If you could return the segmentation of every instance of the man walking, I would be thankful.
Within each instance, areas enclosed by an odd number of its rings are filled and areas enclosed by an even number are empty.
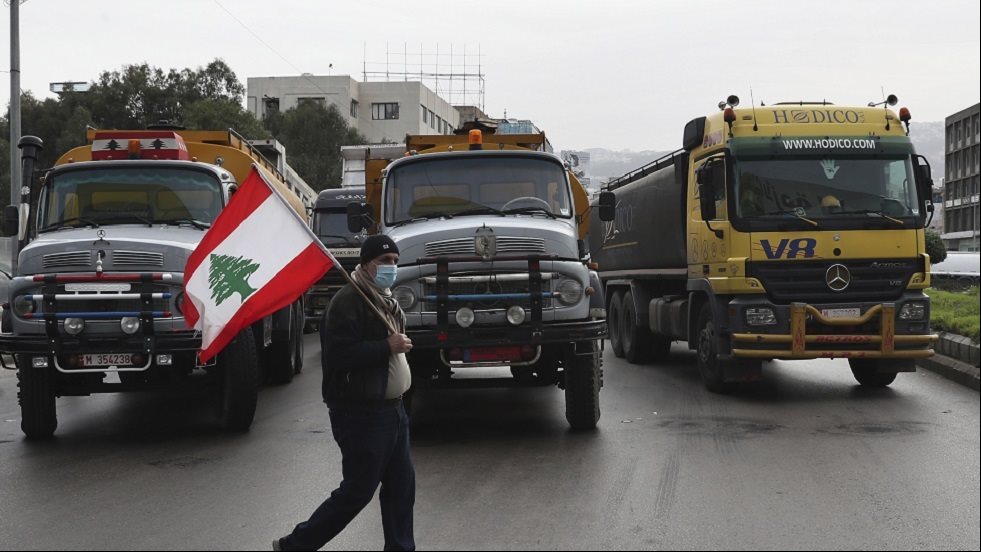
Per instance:
[[[317,550],[336,536],[371,500],[379,484],[385,550],[414,550],[413,511],[415,496],[415,472],[410,452],[408,420],[401,398],[411,385],[411,375],[405,355],[413,346],[405,333],[405,316],[390,290],[395,280],[399,251],[393,240],[387,236],[376,235],[368,238],[362,246],[359,265],[352,274],[353,284],[346,285],[332,299],[321,330],[324,400],[328,407],[333,436],[342,453],[342,482],[305,522],[299,523],[290,534],[273,542],[273,550]]]

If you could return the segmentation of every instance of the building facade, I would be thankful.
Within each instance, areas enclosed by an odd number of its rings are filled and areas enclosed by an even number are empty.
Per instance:
[[[979,169],[981,141],[981,104],[976,104],[946,118],[945,157],[944,224],[943,239],[949,251],[979,251]]]
[[[349,125],[363,134],[369,143],[402,142],[406,134],[452,134],[460,125],[460,116],[458,111],[424,84],[411,81],[359,82],[347,75],[329,76],[302,75],[286,77],[256,77],[247,79],[247,108],[260,120],[273,111],[284,112],[304,102],[314,102],[326,107],[335,106]]]

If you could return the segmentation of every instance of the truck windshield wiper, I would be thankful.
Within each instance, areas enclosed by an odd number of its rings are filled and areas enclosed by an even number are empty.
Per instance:
[[[778,210],[776,211],[772,211],[764,214],[764,216],[785,215],[789,215],[793,216],[810,224],[816,228],[820,227],[818,223],[814,220],[805,217],[793,211],[783,210]]]
[[[99,223],[87,218],[79,217],[72,217],[74,218],[69,218],[62,221],[45,226],[38,230],[40,232],[72,228],[76,228],[81,225],[88,226],[99,227]]]
[[[128,219],[134,219],[145,224],[152,227],[154,223],[152,220],[143,216],[130,213],[120,213],[110,216],[104,217],[100,219],[102,224],[121,224]]]
[[[158,224],[188,224],[202,230],[210,228],[211,224],[202,221],[186,218],[181,219],[177,219],[155,220],[151,222]]]
[[[506,210],[506,213],[510,214],[514,213],[518,214],[523,213],[541,213],[552,219],[556,219],[558,218],[555,214],[548,210],[542,207],[530,206],[515,208]]]
[[[905,226],[905,222],[901,220],[887,215],[880,211],[868,209],[860,209],[862,210],[846,211],[839,213],[844,215],[855,214],[867,214],[876,215],[884,219],[897,223],[902,226]]]
[[[460,216],[482,214],[495,214],[503,216],[506,214],[498,209],[492,207],[486,206],[482,206],[475,208],[469,209],[457,212],[452,216]]]

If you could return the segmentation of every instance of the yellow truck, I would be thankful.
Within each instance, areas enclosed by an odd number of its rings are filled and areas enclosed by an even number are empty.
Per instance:
[[[683,148],[610,182],[599,201],[617,205],[616,218],[590,236],[590,251],[606,289],[612,350],[633,363],[666,357],[673,341],[685,341],[697,354],[697,364],[705,386],[713,392],[731,392],[734,383],[760,379],[762,360],[774,359],[847,358],[857,382],[871,387],[892,384],[898,372],[915,371],[915,359],[930,356],[936,336],[930,333],[929,261],[924,242],[924,225],[932,214],[930,168],[924,157],[917,155],[908,137],[909,110],[891,111],[895,96],[879,105],[852,107],[803,102],[738,108],[738,97],[730,96],[715,114],[690,121],[684,129]]]
[[[474,129],[465,134],[446,136],[407,136],[405,155],[396,159],[366,159],[366,205],[351,203],[348,229],[354,233],[364,228],[391,236],[401,249],[398,276],[392,290],[407,316],[407,333],[415,345],[410,358],[414,390],[428,388],[557,385],[565,391],[567,420],[574,429],[594,428],[600,416],[599,392],[602,385],[601,344],[607,332],[602,292],[597,275],[590,271],[584,240],[590,223],[590,208],[585,189],[549,149],[544,134],[501,135]],[[497,378],[494,372],[471,369],[495,366],[511,367]]]
[[[18,237],[19,254],[16,274],[11,283],[0,338],[0,352],[13,355],[20,382],[22,429],[29,438],[50,438],[57,426],[55,397],[165,389],[204,389],[214,394],[220,424],[231,430],[245,430],[252,424],[260,380],[286,384],[303,366],[303,309],[301,300],[246,329],[211,362],[199,362],[200,336],[188,328],[181,312],[183,273],[187,259],[255,163],[304,218],[304,206],[271,164],[234,131],[189,131],[177,128],[158,128],[149,130],[88,130],[88,144],[62,154],[55,166],[35,178],[34,164],[42,142],[33,136],[21,139],[25,180],[21,206],[9,206],[4,214],[4,234]]]

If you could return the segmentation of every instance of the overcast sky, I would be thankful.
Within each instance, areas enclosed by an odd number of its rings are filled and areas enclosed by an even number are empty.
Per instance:
[[[29,0],[21,5],[22,89],[47,98],[50,82],[94,80],[101,71],[144,62],[166,69],[203,66],[216,57],[226,60],[244,84],[248,77],[310,74],[349,74],[361,81],[362,61],[385,62],[386,51],[427,51],[481,53],[487,113],[534,120],[558,149],[599,148],[664,151],[679,146],[684,122],[710,112],[727,94],[737,94],[748,105],[751,87],[757,101],[826,100],[840,104],[864,104],[893,92],[912,111],[913,121],[934,121],[979,102],[981,77],[979,7],[976,1],[727,1],[511,1],[479,2],[428,0],[423,2],[259,0],[137,0],[117,3],[83,0]],[[2,57],[9,70],[9,8],[4,7]],[[9,102],[9,81],[3,79],[0,103]]]

